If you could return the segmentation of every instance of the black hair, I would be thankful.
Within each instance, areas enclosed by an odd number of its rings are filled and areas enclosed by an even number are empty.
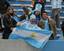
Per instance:
[[[0,0],[0,13],[3,14],[5,13],[7,9],[10,5],[7,0]]]
[[[30,10],[26,7],[23,7],[23,10]]]
[[[47,12],[46,11],[42,11],[42,13],[46,13],[47,15]]]
[[[41,17],[43,13],[46,13],[48,15],[46,11],[41,11]]]

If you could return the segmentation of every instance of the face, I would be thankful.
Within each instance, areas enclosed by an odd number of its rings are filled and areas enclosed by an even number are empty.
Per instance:
[[[43,19],[47,19],[48,17],[47,13],[42,13],[42,17]]]
[[[15,15],[14,14],[14,12],[12,8],[9,8],[8,11],[11,16]]]

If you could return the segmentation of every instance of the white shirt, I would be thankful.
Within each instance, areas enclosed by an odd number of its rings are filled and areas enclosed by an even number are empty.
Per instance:
[[[60,8],[61,10],[62,6],[61,3],[62,5],[62,0],[51,0],[52,9],[53,8]]]

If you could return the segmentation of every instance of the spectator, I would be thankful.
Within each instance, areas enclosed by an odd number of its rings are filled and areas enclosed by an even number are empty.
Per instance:
[[[41,12],[39,10],[35,10],[33,15],[32,13],[30,16],[30,20],[31,18],[31,17],[35,17],[36,23],[37,25],[41,18]]]
[[[24,17],[25,19],[26,20],[30,19],[28,17],[29,13],[29,9],[27,7],[23,7],[23,12],[24,14],[20,17]]]
[[[23,22],[23,28],[27,29],[28,30],[41,30],[40,26],[39,28],[38,25],[36,23],[36,19],[35,15],[32,14],[30,18],[31,19],[27,21],[27,20]]]
[[[51,30],[53,31],[53,38],[55,38],[56,34],[56,24],[54,20],[49,17],[48,18],[47,12],[43,11],[42,14],[41,20],[40,21],[38,25],[38,26],[42,28],[42,29]]]
[[[20,25],[19,21],[18,23],[12,18],[13,14],[14,14],[12,9],[10,8],[12,7],[8,7],[6,14],[4,14],[3,19],[4,31],[3,32],[2,39],[8,39],[10,34],[12,31],[13,27],[18,26],[16,25]]]

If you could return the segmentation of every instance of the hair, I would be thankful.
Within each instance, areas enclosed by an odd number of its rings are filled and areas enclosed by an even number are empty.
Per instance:
[[[11,14],[9,15],[14,16],[15,15],[13,7],[10,6],[10,8],[9,6],[6,13]],[[13,12],[14,13],[9,13],[9,10],[12,10]]]
[[[26,7],[23,7],[24,12],[25,11],[29,11],[30,10]]]
[[[49,14],[45,11],[42,11],[41,13],[41,17],[43,13],[46,13],[47,15]]]
[[[42,11],[42,13],[46,13],[47,15],[47,12],[46,11]]]
[[[23,9],[26,15],[30,14],[29,13],[29,9],[27,7],[23,7]]]

